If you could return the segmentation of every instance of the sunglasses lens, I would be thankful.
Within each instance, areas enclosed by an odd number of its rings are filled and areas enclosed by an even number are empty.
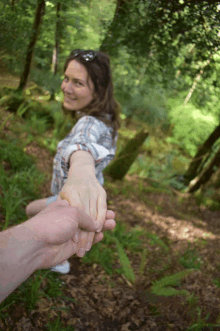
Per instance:
[[[81,50],[80,49],[76,49],[72,51],[70,55],[72,56],[72,55],[76,57],[81,53]]]
[[[90,51],[91,52],[88,52],[84,54],[83,53],[83,58],[87,61],[92,61],[94,58],[96,54]]]
[[[92,61],[95,57],[97,54],[96,52],[90,51],[84,51],[80,49],[75,49],[77,50],[73,50],[70,55],[76,57],[81,54],[82,58],[86,61]]]

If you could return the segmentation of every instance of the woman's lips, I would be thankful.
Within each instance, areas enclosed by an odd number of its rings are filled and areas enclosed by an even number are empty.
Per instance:
[[[65,96],[65,99],[71,101],[76,101],[78,99],[75,99]]]

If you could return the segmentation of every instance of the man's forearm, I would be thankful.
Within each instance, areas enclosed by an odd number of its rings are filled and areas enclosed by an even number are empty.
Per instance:
[[[4,231],[0,233],[0,302],[4,300],[7,296],[33,273],[37,268],[37,258],[34,257],[37,257],[38,245],[33,235],[33,231],[31,229],[31,223],[28,221],[15,227]]]

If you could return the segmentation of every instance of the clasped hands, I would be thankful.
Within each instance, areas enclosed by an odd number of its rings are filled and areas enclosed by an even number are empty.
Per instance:
[[[94,221],[80,209],[70,206],[66,200],[57,201],[50,204],[39,213],[28,221],[29,222],[39,247],[35,250],[39,259],[37,264],[39,268],[49,268],[55,265],[59,264],[78,252],[78,245],[74,238],[74,237],[79,228],[81,232],[89,233],[90,230],[94,235],[93,244],[100,242],[103,238],[103,232],[96,233],[100,223]],[[115,214],[113,211],[107,211],[105,220],[102,231],[114,229],[116,224],[114,220]]]
[[[70,205],[75,207],[83,211],[92,218],[93,221],[97,221],[99,224],[99,229],[95,232],[86,232],[79,228],[73,239],[77,244],[77,248],[76,255],[79,257],[83,257],[85,253],[91,249],[94,239],[103,238],[103,234],[101,232],[104,224],[108,219],[109,224],[113,225],[115,215],[113,211],[107,210],[106,193],[105,191],[96,178],[94,174],[90,173],[83,172],[83,177],[81,172],[75,172],[72,176],[68,178],[63,187],[60,193],[59,198],[68,201]]]

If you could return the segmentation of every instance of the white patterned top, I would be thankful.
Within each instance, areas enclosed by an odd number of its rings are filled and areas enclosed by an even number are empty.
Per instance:
[[[103,173],[102,172],[105,168],[115,156],[118,133],[113,140],[112,137],[112,128],[107,126],[105,123],[92,116],[83,116],[78,121],[69,134],[61,141],[57,144],[57,153],[55,156],[53,163],[53,176],[51,186],[51,191],[53,195],[58,195],[66,180],[68,175],[70,156],[76,151],[81,150],[90,152],[94,158],[95,162],[95,170],[96,178],[102,186],[104,183]]]

